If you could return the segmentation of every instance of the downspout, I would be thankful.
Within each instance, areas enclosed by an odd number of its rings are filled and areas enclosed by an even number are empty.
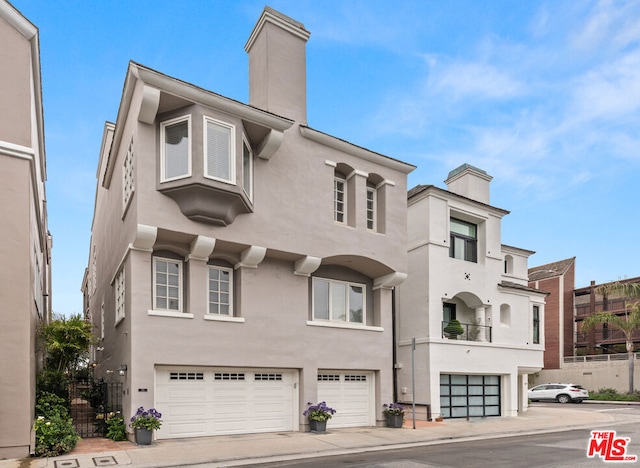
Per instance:
[[[396,364],[397,360],[396,343],[396,290],[395,286],[392,290],[392,305],[391,309],[392,313],[392,364],[393,386],[393,402],[398,402],[397,384],[397,373]]]

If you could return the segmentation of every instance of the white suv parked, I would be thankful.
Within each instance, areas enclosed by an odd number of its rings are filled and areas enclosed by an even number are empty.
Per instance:
[[[536,386],[528,390],[528,397],[531,401],[548,400],[555,400],[561,403],[570,403],[568,402],[580,403],[589,397],[588,391],[579,385],[573,384],[550,383]]]

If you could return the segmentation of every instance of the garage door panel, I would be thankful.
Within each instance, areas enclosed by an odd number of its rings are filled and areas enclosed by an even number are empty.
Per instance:
[[[357,427],[368,426],[372,424],[373,374],[369,373],[349,373],[330,371],[321,371],[318,375],[318,401],[326,401],[327,405],[335,409],[336,413],[328,423],[328,427]]]
[[[168,438],[191,437],[199,437],[207,435],[207,423],[204,421],[190,421],[192,422],[176,423],[171,423],[165,431],[162,437],[160,435],[160,431],[158,434],[158,438]]]
[[[206,388],[174,388],[168,387],[161,390],[163,400],[176,401],[183,401],[188,402],[196,400],[201,401],[205,400],[207,396]]]
[[[263,373],[250,370],[226,371],[202,368],[202,372],[188,372],[164,367],[157,370],[156,405],[163,414],[164,425],[158,432],[158,438],[171,438],[226,434],[236,434],[260,432],[290,431],[294,429],[294,391],[294,371],[283,371]]]

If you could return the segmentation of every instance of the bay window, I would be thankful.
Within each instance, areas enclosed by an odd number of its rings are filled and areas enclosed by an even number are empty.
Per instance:
[[[187,177],[191,175],[191,146],[189,140],[191,120],[190,116],[186,116],[164,122],[161,125],[161,182]]]
[[[205,121],[205,149],[204,153],[205,161],[205,177],[219,180],[231,183],[235,183],[234,159],[234,127],[228,124],[212,119],[208,117],[204,117]]]

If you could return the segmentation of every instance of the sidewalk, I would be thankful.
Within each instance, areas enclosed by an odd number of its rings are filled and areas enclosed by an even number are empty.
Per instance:
[[[137,446],[129,442],[116,443],[97,438],[92,453],[85,453],[89,445],[88,441],[82,441],[78,448],[69,454],[47,459],[37,458],[0,461],[0,468],[87,468],[99,466],[127,465],[135,468],[184,466],[204,464],[211,466],[233,466],[372,451],[466,440],[484,439],[531,433],[553,432],[578,428],[593,429],[617,422],[640,422],[640,416],[619,416],[625,413],[584,411],[575,406],[557,406],[549,407],[530,407],[528,411],[515,418],[482,418],[467,420],[447,420],[443,422],[416,421],[416,430],[412,429],[412,420],[407,420],[403,429],[380,427],[335,429],[323,434],[295,432],[239,435],[155,441],[151,446]]]

